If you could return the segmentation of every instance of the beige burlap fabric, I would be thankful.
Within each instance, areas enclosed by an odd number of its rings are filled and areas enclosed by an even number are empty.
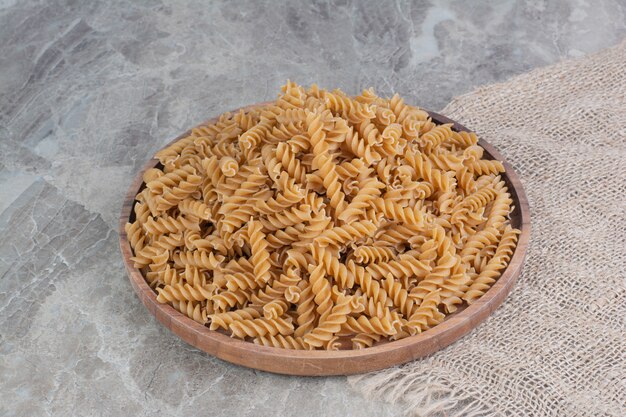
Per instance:
[[[530,202],[532,225],[531,239],[523,274],[506,302],[485,322],[460,341],[429,357],[387,370],[349,378],[353,387],[369,396],[374,395],[406,406],[408,412],[417,415],[490,415],[569,416],[606,415],[623,416],[626,411],[626,294],[625,285],[626,251],[626,47],[625,43],[597,54],[537,70],[504,83],[488,86],[454,100],[441,112],[472,129],[502,152],[521,177]]]

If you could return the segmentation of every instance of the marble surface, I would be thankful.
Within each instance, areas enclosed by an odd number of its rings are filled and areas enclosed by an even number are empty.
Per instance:
[[[273,375],[234,366],[209,356],[181,342],[153,319],[136,298],[125,274],[117,244],[117,215],[128,185],[145,160],[170,139],[208,117],[242,105],[273,98],[287,77],[304,84],[315,82],[352,93],[372,85],[382,94],[401,93],[411,102],[437,111],[453,96],[565,58],[583,55],[616,43],[626,35],[624,1],[616,0],[540,1],[419,2],[337,1],[284,2],[246,0],[223,2],[164,2],[157,0],[122,2],[0,0],[0,416],[76,415],[136,416],[209,414],[214,416],[317,415],[391,416],[400,414],[400,408],[362,398],[348,388],[345,378],[297,378]]]

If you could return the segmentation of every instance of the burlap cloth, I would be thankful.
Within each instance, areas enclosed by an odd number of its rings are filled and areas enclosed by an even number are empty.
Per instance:
[[[472,129],[498,149],[520,175],[530,202],[532,225],[531,239],[523,274],[505,303],[485,322],[458,342],[429,357],[380,372],[350,377],[350,384],[362,393],[405,405],[410,415],[520,415],[537,416],[626,415],[626,289],[626,47],[625,43],[582,59],[564,62],[514,78],[507,82],[482,88],[454,100],[441,112]]]

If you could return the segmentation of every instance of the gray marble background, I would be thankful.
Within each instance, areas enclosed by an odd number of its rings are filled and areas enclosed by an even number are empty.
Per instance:
[[[171,138],[208,117],[242,105],[274,98],[287,77],[300,83],[342,88],[351,94],[372,85],[382,94],[401,93],[408,101],[437,111],[455,95],[567,58],[581,56],[614,44],[626,36],[624,0],[431,2],[334,1],[282,2],[249,0],[222,2],[0,0],[0,416],[78,415],[136,416],[205,414],[217,416],[318,415],[390,416],[399,414],[401,409],[360,397],[348,387],[344,378],[299,378],[278,376],[234,366],[197,351],[160,326],[146,311],[132,291],[119,256],[116,228],[118,212],[129,183],[144,161]]]

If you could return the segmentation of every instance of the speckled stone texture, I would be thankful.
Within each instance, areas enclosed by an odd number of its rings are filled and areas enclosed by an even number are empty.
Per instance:
[[[199,413],[217,416],[316,415],[393,416],[400,409],[359,396],[348,388],[344,378],[298,378],[273,375],[230,365],[186,345],[156,322],[134,296],[123,267],[117,244],[117,215],[128,185],[145,160],[177,134],[213,115],[250,103],[272,99],[287,77],[303,84],[315,83],[353,93],[372,85],[383,95],[399,92],[411,102],[437,111],[454,95],[568,57],[586,54],[616,43],[626,35],[624,3],[619,0],[462,2],[352,1],[277,2],[267,1],[193,2],[121,2],[0,0],[0,416],[76,415],[137,416],[184,416]]]

